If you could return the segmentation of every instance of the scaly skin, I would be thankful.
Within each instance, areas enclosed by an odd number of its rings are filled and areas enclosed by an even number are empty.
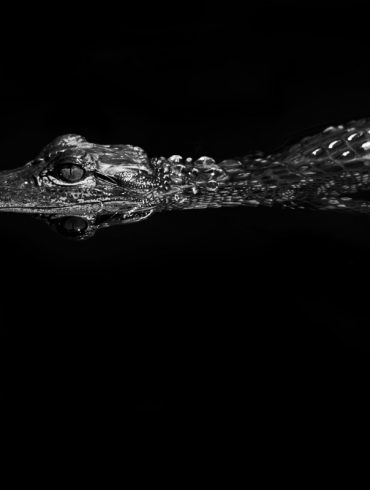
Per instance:
[[[19,169],[0,172],[0,210],[10,212],[29,213],[45,219],[67,235],[82,238],[90,237],[99,228],[140,221],[161,210],[214,208],[228,206],[275,206],[370,213],[370,202],[356,198],[359,192],[370,190],[370,118],[358,121],[353,121],[344,126],[330,127],[315,136],[305,138],[297,144],[278,154],[265,156],[261,153],[227,160],[217,163],[210,157],[201,157],[194,161],[190,158],[184,160],[178,156],[155,158],[150,159],[142,149],[128,145],[100,145],[89,143],[82,136],[68,135],[59,137],[46,146],[36,158]]]

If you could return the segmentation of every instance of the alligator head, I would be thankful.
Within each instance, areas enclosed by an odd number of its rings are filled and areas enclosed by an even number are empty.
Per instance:
[[[61,233],[78,238],[90,237],[98,228],[119,224],[135,222],[148,218],[160,204],[168,190],[163,168],[163,159],[149,159],[141,148],[129,145],[102,145],[89,143],[81,136],[71,134],[58,137],[44,148],[37,157],[22,167],[0,173],[0,211],[24,213],[30,213],[45,220]]]
[[[89,143],[83,136],[68,134],[57,138],[47,145],[36,158],[17,169],[0,172],[0,211],[31,214],[46,221],[59,232],[70,237],[79,238],[87,238],[93,235],[98,229],[114,225],[137,222],[148,218],[153,212],[165,209],[188,209],[196,207],[221,206],[207,194],[216,192],[219,183],[228,179],[226,174],[210,157],[201,157],[194,161],[188,157],[184,162],[180,156],[174,155],[167,159],[163,157],[149,159],[147,155],[141,148],[129,145],[104,145]]]

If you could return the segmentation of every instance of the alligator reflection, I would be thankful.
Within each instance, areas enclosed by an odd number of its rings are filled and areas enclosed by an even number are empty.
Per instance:
[[[37,218],[47,223],[52,229],[54,231],[67,238],[78,240],[84,240],[93,237],[98,230],[104,228],[116,225],[121,225],[131,221],[125,219],[124,214],[117,214],[111,215],[83,216],[54,216],[56,215],[48,216],[42,215]]]

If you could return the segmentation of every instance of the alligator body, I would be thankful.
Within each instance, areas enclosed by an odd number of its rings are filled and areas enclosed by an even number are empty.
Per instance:
[[[261,153],[223,160],[217,163],[209,157],[183,159],[179,156],[149,158],[142,148],[129,145],[100,145],[87,142],[81,135],[67,135],[58,137],[44,148],[37,157],[21,168],[0,172],[0,211],[29,213],[45,219],[63,233],[78,238],[91,237],[98,228],[140,221],[159,211],[177,209],[195,209],[240,206],[275,206],[366,213],[370,213],[370,202],[363,197],[370,188],[370,119],[361,119],[342,126],[330,127],[315,136],[306,137],[298,143],[276,154],[265,156]]]

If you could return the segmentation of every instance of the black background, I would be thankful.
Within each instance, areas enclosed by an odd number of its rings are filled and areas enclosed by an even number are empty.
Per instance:
[[[158,214],[142,224],[107,229],[88,242],[69,241],[51,231],[45,224],[21,215],[1,214],[1,314],[4,404],[24,415],[30,411],[94,414],[119,413],[125,411],[175,413],[232,409],[268,415],[272,409],[298,413],[303,406],[315,413],[332,401],[339,405],[365,393],[369,346],[368,322],[370,221],[368,217],[315,212],[244,208]],[[56,7],[3,12],[0,51],[0,82],[1,168],[12,168],[26,163],[57,134],[81,133],[90,141],[102,143],[127,143],[143,147],[151,155],[211,156],[220,159],[259,149],[270,152],[291,141],[331,125],[370,115],[369,34],[365,3],[351,2],[351,10],[331,3],[261,2],[238,8],[199,2],[196,6],[127,4],[81,8],[65,3]]]

